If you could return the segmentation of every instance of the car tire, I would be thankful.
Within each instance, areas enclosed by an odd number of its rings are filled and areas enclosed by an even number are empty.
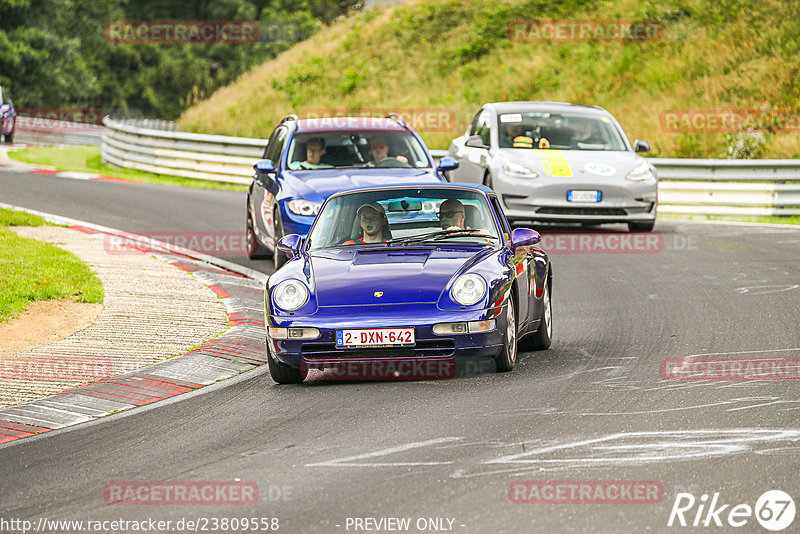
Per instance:
[[[545,350],[550,347],[552,339],[552,316],[551,297],[550,284],[546,279],[544,289],[542,314],[539,327],[537,331],[523,339],[519,343],[520,348],[524,350]]]
[[[246,220],[246,246],[249,259],[258,259],[268,256],[268,251],[259,241],[254,229],[253,224],[252,217],[249,209],[248,208]]]
[[[515,314],[514,302],[513,297],[510,297],[506,307],[506,332],[504,338],[503,348],[500,355],[497,358],[497,372],[507,372],[512,370],[516,362],[517,356],[517,328]]]
[[[649,232],[653,230],[655,224],[655,220],[645,222],[628,222],[628,228],[630,232]]]
[[[492,188],[492,178],[490,173],[486,172],[484,175],[483,181],[483,185],[488,186],[486,187]]]
[[[285,253],[278,250],[277,244],[280,239],[284,237],[283,226],[279,208],[276,204],[274,211],[273,223],[274,235],[273,263],[274,269],[276,271],[285,264],[288,259]]]
[[[296,369],[286,364],[280,362],[275,359],[268,347],[267,351],[268,365],[271,377],[277,384],[294,384],[303,382],[305,378],[301,369]],[[269,339],[267,339],[267,344],[269,344]]]

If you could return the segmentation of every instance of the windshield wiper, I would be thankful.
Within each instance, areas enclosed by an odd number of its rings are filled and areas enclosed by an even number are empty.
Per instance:
[[[453,237],[460,237],[464,236],[473,237],[481,237],[487,239],[497,240],[497,237],[486,234],[479,230],[473,229],[448,229],[402,238],[395,238],[384,243],[389,246],[393,244],[407,244],[431,240],[436,241]]]

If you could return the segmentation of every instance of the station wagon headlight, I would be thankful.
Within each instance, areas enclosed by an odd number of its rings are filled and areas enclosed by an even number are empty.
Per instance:
[[[451,296],[456,303],[466,306],[475,304],[481,300],[485,296],[487,289],[487,285],[483,278],[476,274],[463,274],[456,280],[451,289]]]
[[[308,290],[304,284],[297,280],[287,280],[278,284],[273,291],[273,300],[276,306],[285,311],[293,311],[303,306],[308,300],[309,294]]]
[[[537,178],[538,174],[531,169],[523,165],[507,160],[503,160],[503,170],[506,174],[517,177],[528,178]]]
[[[632,181],[641,181],[653,178],[655,177],[650,167],[647,163],[644,163],[632,170],[625,178]]]
[[[287,206],[292,213],[305,216],[315,216],[318,214],[322,204],[302,199],[294,199],[288,201]]]

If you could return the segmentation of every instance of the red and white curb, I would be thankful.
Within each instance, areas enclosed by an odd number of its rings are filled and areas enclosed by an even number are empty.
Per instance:
[[[36,169],[29,171],[32,174],[36,174],[49,175],[61,178],[65,178],[79,180],[103,181],[112,182],[141,183],[135,180],[121,178],[100,174],[90,173],[78,171],[60,171],[44,169]]]
[[[221,260],[128,233],[62,217],[1,204],[3,208],[25,211],[59,224],[65,224],[85,233],[120,236],[135,239],[137,251],[157,256],[186,271],[192,273],[220,297],[228,312],[230,328],[218,337],[189,352],[142,369],[82,386],[51,396],[0,410],[0,444],[93,420],[188,392],[238,375],[266,363],[263,299],[263,290],[268,275]]]

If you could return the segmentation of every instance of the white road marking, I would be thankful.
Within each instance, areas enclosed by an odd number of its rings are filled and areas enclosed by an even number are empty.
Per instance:
[[[483,463],[488,464],[525,464],[567,466],[601,465],[605,467],[620,465],[640,464],[676,460],[684,460],[698,457],[719,456],[755,451],[759,444],[773,444],[780,441],[794,441],[800,438],[800,430],[733,429],[729,430],[696,430],[661,432],[637,432],[612,434],[604,437],[573,442],[544,447],[521,453],[503,456]],[[576,455],[572,457],[548,458],[551,453]]]
[[[419,442],[413,442],[372,452],[316,463],[306,464],[306,467],[395,467],[418,466],[450,465],[454,462],[400,462],[378,463],[349,463],[359,460],[384,456],[417,448],[428,447],[428,446],[457,441],[464,439],[463,437],[445,437]]]
[[[772,285],[750,286],[741,287],[734,290],[740,293],[738,294],[758,295],[769,294],[789,291],[800,287],[800,284],[785,284],[783,285]]]

